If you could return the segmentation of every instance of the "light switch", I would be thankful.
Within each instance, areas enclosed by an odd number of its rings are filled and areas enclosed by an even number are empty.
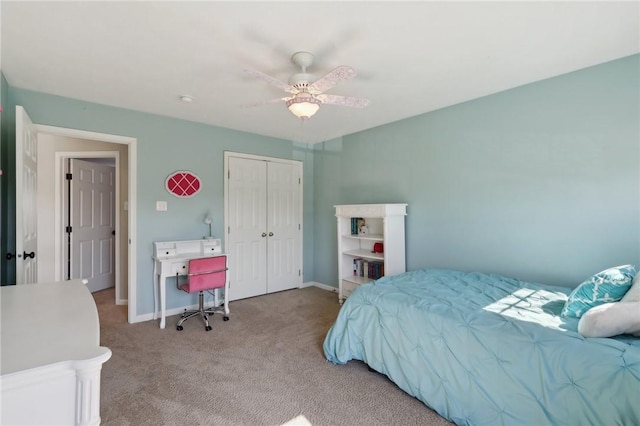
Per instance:
[[[157,201],[156,204],[156,211],[167,211],[167,202],[165,201]]]

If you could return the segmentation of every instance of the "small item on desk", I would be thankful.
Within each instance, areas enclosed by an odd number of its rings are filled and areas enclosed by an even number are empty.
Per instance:
[[[209,233],[208,237],[206,236],[202,238],[204,239],[213,239],[212,232],[212,217],[210,216],[206,216],[204,220],[204,223],[208,225],[209,229]]]

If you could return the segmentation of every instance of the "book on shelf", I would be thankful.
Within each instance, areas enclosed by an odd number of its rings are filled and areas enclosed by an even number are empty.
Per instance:
[[[376,280],[384,276],[384,262],[380,261],[371,261],[368,266],[369,270],[368,271],[368,277],[372,279]]]
[[[356,276],[362,276],[363,272],[362,267],[363,258],[354,258],[353,261],[353,275]]]
[[[365,227],[366,223],[364,218],[356,217],[352,217],[350,222],[351,226],[351,235],[359,235],[364,228],[365,230]]]

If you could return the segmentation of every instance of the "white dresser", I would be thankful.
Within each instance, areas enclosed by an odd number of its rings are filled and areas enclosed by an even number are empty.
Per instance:
[[[82,279],[72,281],[4,286],[0,288],[1,307],[0,316],[1,325],[0,374],[1,387],[0,402],[0,425],[100,425],[100,379],[102,364],[111,357],[111,350],[100,345],[100,330],[98,314],[94,299]]]

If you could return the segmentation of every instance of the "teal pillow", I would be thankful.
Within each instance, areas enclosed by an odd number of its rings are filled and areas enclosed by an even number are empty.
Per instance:
[[[605,303],[620,301],[631,286],[636,270],[633,265],[622,265],[605,270],[596,274],[585,281],[572,291],[569,295],[561,312],[561,316],[579,318],[592,307]]]

